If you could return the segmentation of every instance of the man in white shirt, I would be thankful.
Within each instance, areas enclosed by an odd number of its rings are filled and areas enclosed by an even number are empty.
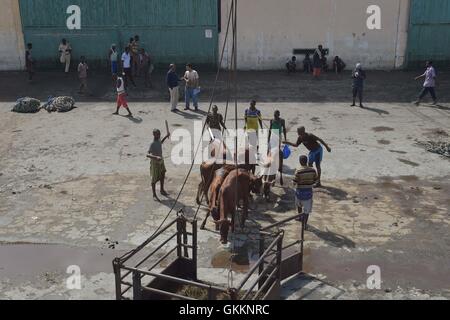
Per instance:
[[[125,74],[124,79],[126,89],[128,86],[128,81],[132,81],[130,82],[136,87],[132,74],[131,61],[131,57],[130,48],[126,46],[124,54],[123,52],[121,59],[122,63],[123,73]]]
[[[65,39],[62,39],[62,40],[59,46],[60,60],[61,64],[64,64],[65,66],[65,73],[68,73],[70,69],[71,58],[71,54],[72,50],[70,43]]]
[[[421,101],[429,92],[433,100],[433,105],[437,104],[437,98],[435,93],[436,79],[436,73],[431,61],[427,61],[426,64],[427,69],[426,69],[425,73],[420,76],[416,77],[415,80],[417,80],[424,77],[425,79],[423,86],[423,88],[419,97],[419,100],[414,103],[417,105],[419,105]]]
[[[186,83],[185,94],[185,99],[186,105],[185,110],[189,110],[190,108],[190,100],[192,99],[194,105],[195,111],[198,111],[198,105],[199,83],[199,76],[197,72],[193,68],[192,64],[187,64],[186,68],[186,72],[184,76],[184,79]]]

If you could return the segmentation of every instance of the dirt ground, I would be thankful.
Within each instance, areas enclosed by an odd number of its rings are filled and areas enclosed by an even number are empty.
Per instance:
[[[168,170],[167,188],[170,194],[158,204],[152,200],[149,182],[149,164],[145,157],[154,127],[164,130],[164,120],[168,121],[172,130],[183,128],[193,132],[193,122],[203,120],[214,82],[214,73],[201,73],[202,95],[200,112],[169,113],[163,73],[155,75],[153,88],[145,91],[139,78],[139,89],[131,91],[129,101],[135,118],[114,117],[114,92],[108,76],[101,74],[92,75],[90,82],[92,96],[78,96],[76,76],[53,73],[37,73],[34,83],[28,84],[24,73],[0,73],[0,295],[0,299],[114,299],[112,259],[137,246],[150,236],[173,204],[190,166],[173,164],[170,160],[173,141],[163,146]],[[283,287],[283,299],[450,299],[450,294],[450,160],[426,151],[416,143],[429,140],[450,141],[450,75],[441,72],[438,89],[439,106],[432,106],[425,102],[420,108],[411,104],[420,89],[420,83],[412,81],[417,72],[368,72],[365,109],[350,107],[351,82],[349,72],[339,75],[327,74],[318,82],[303,74],[287,75],[281,72],[243,72],[238,74],[239,123],[242,127],[243,113],[250,99],[257,99],[264,118],[268,120],[278,108],[289,126],[288,140],[295,140],[296,128],[302,125],[326,141],[333,150],[323,156],[323,188],[316,190],[310,230],[306,234],[304,270],[311,278],[288,281]],[[213,225],[210,221],[207,229],[199,233],[199,277],[203,280],[227,283],[229,248],[221,246]],[[248,229],[254,229],[294,215],[294,193],[287,183],[283,188],[278,185],[273,189],[273,202],[267,203],[257,196],[252,203]],[[72,95],[77,101],[77,108],[66,114],[52,114],[42,111],[36,114],[17,114],[9,111],[18,97],[29,96],[44,100],[51,95]],[[200,177],[197,165],[176,207],[190,217],[196,213],[195,194]],[[252,241],[236,233],[231,239],[245,249],[249,262],[234,266],[236,280],[241,277],[255,257]],[[82,276],[82,290],[71,290],[66,287],[67,267],[79,265]],[[223,113],[227,94],[227,78],[224,74],[218,81],[215,102]],[[381,289],[367,289],[367,267],[380,266]],[[299,155],[307,152],[302,146],[285,163],[286,180],[289,184]],[[298,239],[299,224],[291,223],[286,226],[285,242]],[[228,116],[228,127],[234,126],[234,112]]]

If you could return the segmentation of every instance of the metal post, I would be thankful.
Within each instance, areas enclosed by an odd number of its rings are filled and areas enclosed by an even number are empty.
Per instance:
[[[142,300],[142,293],[141,276],[139,272],[134,271],[132,275],[133,281],[133,299],[136,300]]]
[[[301,237],[300,248],[301,252],[300,259],[300,271],[303,271],[303,266],[304,248],[304,233],[305,229],[304,218],[301,218]]]
[[[180,217],[178,217],[177,220],[177,257],[180,258],[182,257],[182,245],[181,247],[182,241],[182,222]]]
[[[213,300],[212,291],[212,287],[210,286],[208,290],[208,301],[212,301]]]
[[[116,296],[116,300],[122,300],[121,285],[121,281],[120,264],[120,260],[119,258],[115,258],[113,261],[113,267],[115,278],[115,286]]]
[[[192,223],[192,258],[194,266],[194,280],[197,280],[197,220],[193,220]]]
[[[188,239],[187,232],[186,227],[187,229],[187,224],[185,219],[183,219],[182,222],[182,228],[183,238],[184,250],[184,256],[185,258],[189,258],[188,247],[187,248],[188,243]]]
[[[263,235],[260,235],[259,246],[259,257],[262,257],[265,251],[265,239]],[[259,275],[261,275],[264,270],[264,261],[262,261],[259,267]],[[258,285],[259,290],[264,283],[265,282],[264,279],[260,279]]]
[[[278,241],[277,246],[277,281],[281,281],[281,270],[282,258],[283,244],[283,240],[284,236],[281,236]]]

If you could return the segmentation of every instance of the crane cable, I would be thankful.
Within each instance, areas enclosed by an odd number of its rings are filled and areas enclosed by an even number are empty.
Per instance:
[[[159,232],[177,205],[186,185],[189,178],[192,172],[198,152],[202,143],[203,137],[206,127],[206,120],[203,125],[202,134],[194,155],[190,168],[187,174],[180,190],[170,210],[159,226],[149,238],[136,248],[126,253],[119,258],[121,260],[125,260],[139,251],[147,245],[154,240],[155,235]],[[217,71],[213,88],[212,94],[210,100],[209,106],[208,113],[210,113],[214,99],[217,85],[224,56],[225,49],[227,42],[232,13],[235,12],[234,7],[234,2],[232,2],[228,19],[227,27],[227,31],[225,37],[224,43],[222,48],[220,60]]]
[[[227,120],[230,98],[231,92],[231,85],[230,85],[232,81],[231,76],[232,75],[231,71],[231,67],[232,61],[234,55],[235,47],[233,42],[231,55],[232,59],[227,59],[227,68],[228,72],[227,87],[227,95],[225,112],[224,117],[224,124]],[[224,49],[227,43],[228,36],[229,32],[230,24],[234,18],[232,17],[234,2],[232,2],[230,13],[228,19],[227,29],[225,38],[224,43]],[[205,197],[205,193],[201,191],[201,197],[194,216],[194,220],[196,219],[200,210],[203,201]],[[224,128],[222,131],[222,139],[220,147],[225,147],[223,136],[224,138],[225,130]],[[215,172],[211,171],[207,181],[210,181],[213,177],[214,173]]]

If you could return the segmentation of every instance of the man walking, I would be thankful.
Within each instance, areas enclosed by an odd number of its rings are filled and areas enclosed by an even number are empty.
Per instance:
[[[66,39],[62,39],[62,40],[59,47],[60,59],[61,64],[64,64],[65,66],[65,71],[66,75],[68,73],[70,69],[71,57],[72,49],[70,44]]]
[[[364,108],[363,102],[363,96],[364,82],[366,78],[366,74],[364,70],[363,71],[362,66],[359,62],[352,74],[353,84],[352,82],[353,100],[352,107],[356,106],[356,98],[358,95],[360,106],[359,104],[360,108]]]
[[[121,77],[120,75],[117,80],[116,88],[117,92],[117,107],[116,112],[112,114],[115,115],[119,115],[119,111],[121,107],[125,108],[128,112],[128,116],[131,118],[133,116],[128,106],[126,97],[127,95],[125,88],[125,84],[124,75],[123,73]]]
[[[298,139],[296,143],[291,143],[287,141],[285,143],[291,146],[295,147],[299,147],[303,143],[306,148],[310,151],[308,159],[308,164],[311,168],[315,162],[317,170],[318,177],[316,187],[321,187],[321,163],[323,159],[323,149],[322,144],[326,148],[328,152],[331,152],[331,148],[321,139],[313,134],[307,133],[305,127],[300,127],[297,132],[298,132]]]
[[[419,106],[422,100],[429,92],[433,100],[433,105],[437,105],[437,99],[435,91],[436,81],[436,72],[433,66],[433,65],[432,61],[427,61],[426,64],[426,69],[425,73],[420,76],[419,76],[414,79],[417,80],[424,77],[425,81],[423,85],[423,88],[419,97],[418,101],[414,103]]]
[[[154,140],[151,144],[147,156],[147,158],[151,159],[150,166],[151,183],[153,196],[154,201],[160,201],[156,193],[156,183],[159,182],[161,187],[160,190],[161,195],[168,196],[168,194],[164,188],[165,176],[166,170],[163,157],[162,146],[166,140],[170,137],[169,133],[161,140],[161,134],[160,130],[155,129],[153,132]]]
[[[169,90],[170,96],[170,100],[171,110],[172,112],[176,112],[179,110],[177,109],[179,98],[179,82],[181,81],[176,72],[176,65],[172,63],[169,67],[169,70],[166,78],[166,82]]]
[[[199,82],[199,76],[197,72],[193,68],[192,64],[187,64],[186,68],[186,72],[184,76],[184,79],[186,83],[185,94],[185,104],[186,102],[185,110],[190,110],[190,102],[192,98],[192,100],[194,105],[195,111],[198,111],[198,104]]]
[[[309,216],[312,212],[313,202],[313,187],[317,180],[317,175],[316,170],[308,165],[308,158],[305,156],[301,156],[299,160],[300,162],[300,168],[296,170],[294,179],[293,181],[296,188],[296,205],[298,213],[302,215],[301,222],[303,219],[304,226],[306,231],[308,228],[308,222]]]
[[[32,82],[34,74],[35,70],[34,72],[35,61],[32,55],[32,44],[30,43],[27,44],[27,49],[25,54],[26,68],[28,75],[28,81],[31,82]]]
[[[79,94],[82,94],[87,92],[88,91],[87,74],[89,68],[85,58],[83,55],[80,59],[80,62],[77,69],[80,83]]]
[[[126,47],[121,59],[122,61],[122,66],[124,75],[125,74],[124,78],[125,84],[125,89],[127,89],[129,84],[130,80],[134,87],[136,87],[136,85],[133,78],[132,72],[131,59],[130,48]]]

